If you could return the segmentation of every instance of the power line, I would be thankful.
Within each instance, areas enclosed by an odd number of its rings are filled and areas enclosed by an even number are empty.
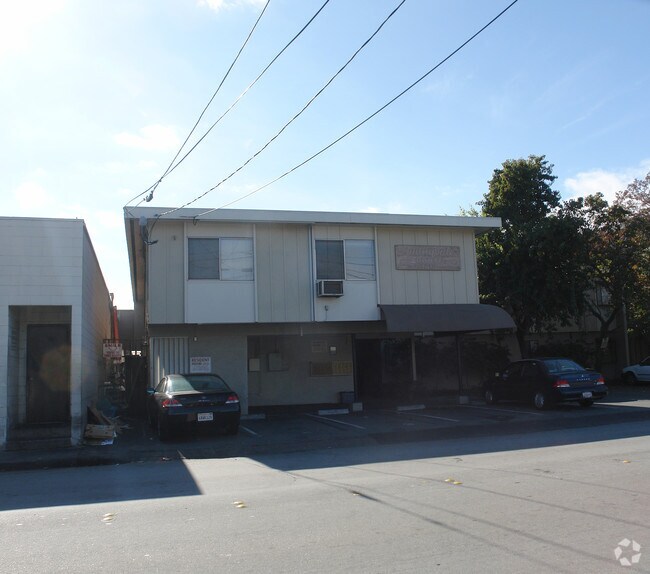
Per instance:
[[[200,217],[231,205],[251,196],[282,179],[314,159],[332,147],[355,131],[391,105],[400,98],[421,82],[437,69],[450,59],[495,22],[519,1],[514,0],[491,20],[476,32],[464,42],[419,78],[374,112],[349,130],[316,153],[274,179],[246,194],[236,199],[217,208],[213,208],[193,216],[195,220]],[[200,196],[182,206],[158,215],[157,218],[172,213],[196,201],[218,187],[224,180]]]
[[[204,134],[173,167],[166,172],[165,176],[174,171],[207,136],[212,130],[237,104],[244,96],[261,78],[274,63],[307,28],[331,0],[326,0],[318,10],[302,28],[282,49],[267,65],[251,84],[249,84],[246,88],[211,126]]]
[[[285,123],[279,131],[258,150],[241,165],[214,186],[190,201],[176,208],[160,215],[165,215],[177,211],[194,203],[219,187],[235,175],[245,167],[259,155],[285,131],[287,127],[293,123],[325,90],[347,67],[356,57],[374,38],[402,6],[407,0],[402,0],[387,16],[373,33],[353,54],[346,62],[324,85],[289,121]]]
[[[185,154],[181,159],[174,163],[184,146],[186,145],[188,137],[179,151],[174,158],[161,178],[151,187],[131,200],[132,201],[156,187],[161,183],[162,179],[174,171],[194,150],[208,135],[216,126],[239,102],[246,94],[264,75],[276,61],[312,23],[330,1],[326,0],[307,22],[275,56],[271,60],[258,75],[239,95],[234,101]],[[190,136],[196,127],[196,125],[190,134]],[[142,199],[138,204],[142,204]]]
[[[270,3],[271,0],[267,1],[246,38],[212,96],[200,114],[197,120],[162,176],[151,186],[143,192],[137,195],[131,200],[127,204],[150,192],[145,201],[151,201],[154,192],[163,179],[173,168],[174,163],[193,134],[204,115],[226,80],[239,58],[245,47],[248,43]]]

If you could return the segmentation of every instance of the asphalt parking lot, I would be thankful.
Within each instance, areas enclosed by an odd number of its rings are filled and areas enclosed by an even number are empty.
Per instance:
[[[537,423],[550,420],[591,420],[595,417],[615,414],[650,413],[650,388],[645,393],[633,388],[625,398],[619,390],[620,399],[615,402],[606,400],[587,408],[572,404],[560,405],[542,412],[522,403],[504,402],[489,406],[477,400],[465,405],[429,408],[422,405],[398,405],[393,409],[368,410],[343,414],[330,413],[326,410],[287,417],[277,416],[242,421],[241,432],[254,436],[288,432],[302,436],[323,435],[392,433],[477,426],[489,429],[490,425],[502,423]]]
[[[527,404],[503,402],[491,406],[475,399],[468,404],[439,407],[428,407],[422,404],[406,404],[342,414],[341,409],[309,410],[287,413],[274,411],[242,418],[239,433],[235,436],[226,436],[206,428],[180,434],[162,443],[144,420],[124,418],[125,425],[111,446],[87,446],[44,452],[0,452],[0,470],[119,463],[186,458],[219,458],[383,444],[391,444],[460,438],[520,435],[548,430],[557,430],[621,424],[627,422],[647,421],[650,435],[650,385],[630,387],[612,386],[608,398],[587,408],[568,403],[541,412]]]
[[[142,440],[184,453],[186,457],[201,456],[202,451],[218,456],[233,456],[269,452],[278,452],[383,443],[392,443],[487,435],[520,434],[537,430],[580,427],[605,424],[616,424],[630,420],[650,420],[650,385],[633,387],[613,387],[607,399],[587,408],[574,404],[564,404],[542,411],[526,404],[507,402],[489,405],[475,399],[468,404],[440,407],[428,407],[422,404],[396,405],[392,408],[366,409],[359,412],[338,408],[288,413],[271,413],[243,417],[238,435],[231,438],[211,431],[182,433],[165,443],[160,443],[154,432],[141,422]]]

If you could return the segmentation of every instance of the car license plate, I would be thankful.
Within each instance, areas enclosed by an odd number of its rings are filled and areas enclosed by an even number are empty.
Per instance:
[[[213,413],[199,413],[198,412],[197,417],[198,422],[207,421],[212,421],[213,419]]]
[[[583,398],[592,398],[592,392],[583,392],[582,395]]]

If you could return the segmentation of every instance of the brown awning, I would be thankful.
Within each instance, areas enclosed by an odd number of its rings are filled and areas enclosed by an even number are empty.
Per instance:
[[[434,304],[432,305],[379,305],[389,332],[422,332],[445,333],[464,333],[494,330],[515,330],[515,324],[510,315],[502,309],[493,305],[477,304]]]

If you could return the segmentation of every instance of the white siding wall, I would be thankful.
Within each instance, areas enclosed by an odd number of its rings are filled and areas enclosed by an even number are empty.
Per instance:
[[[313,288],[310,260],[309,230],[308,225],[256,224],[256,285],[259,322],[307,322],[311,320],[311,304]]]
[[[172,374],[179,374],[189,372],[189,364],[188,341],[187,337],[151,337],[150,342],[149,365],[150,379],[149,386],[155,388],[160,381],[165,375]]]
[[[159,221],[151,238],[159,242],[148,248],[148,308],[150,324],[268,323],[346,321],[380,321],[379,304],[416,304],[479,303],[474,229],[451,229],[426,227],[316,224],[311,227],[311,242],[308,224],[266,223],[239,223],[200,221],[195,225],[191,222]],[[321,239],[338,240],[355,239],[374,240],[377,264],[375,281],[349,280],[344,281],[344,295],[339,298],[320,298],[315,296],[314,241]],[[249,237],[254,239],[255,257],[254,281],[187,280],[187,240],[194,237],[215,238]],[[461,269],[457,271],[419,271],[397,270],[395,263],[395,245],[457,246],[460,250]]]
[[[446,304],[479,303],[474,233],[471,229],[443,230],[420,228],[392,227],[379,227],[377,233],[379,269],[380,303],[385,304]],[[395,245],[459,246],[461,269],[457,271],[421,271],[397,270],[395,262]]]
[[[185,227],[183,222],[177,222],[157,221],[150,239],[158,241],[147,248],[148,259],[148,306],[149,322],[154,324],[179,323],[184,322],[185,288],[185,257],[186,243],[184,239]]]

